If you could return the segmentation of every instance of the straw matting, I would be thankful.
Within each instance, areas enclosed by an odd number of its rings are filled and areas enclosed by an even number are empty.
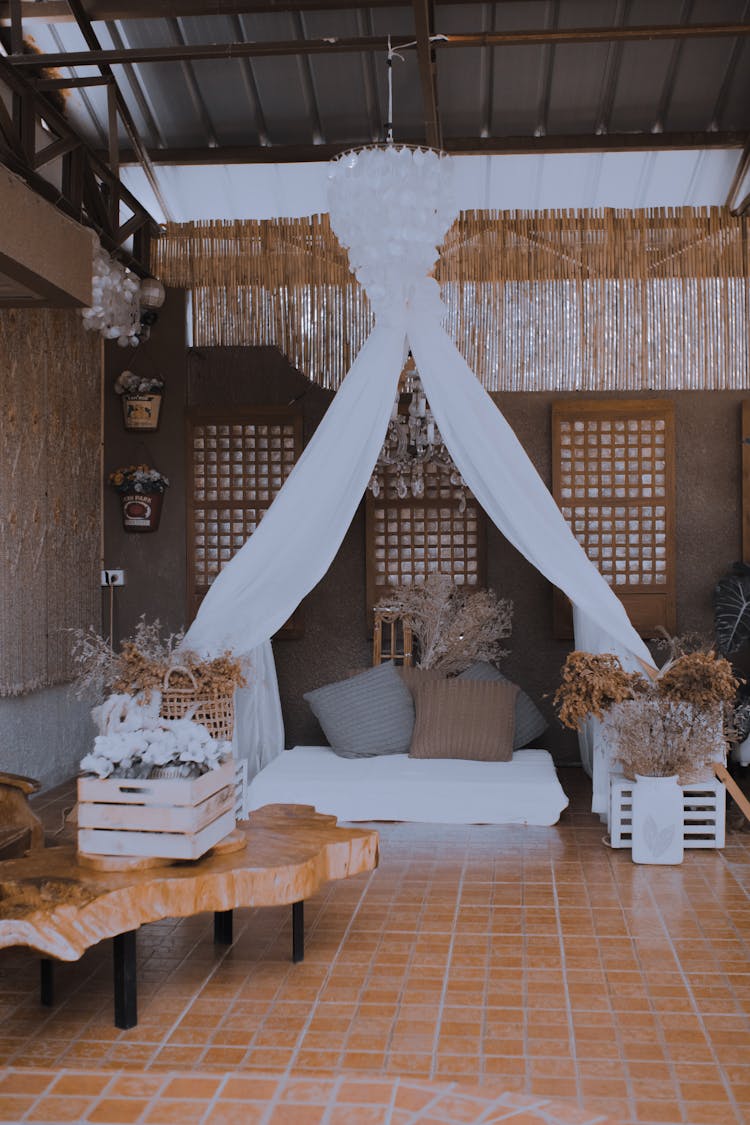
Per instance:
[[[0,313],[0,343],[3,409],[0,439],[0,551],[3,561],[3,579],[0,589],[0,695],[15,695],[70,679],[73,671],[70,658],[71,639],[66,629],[98,624],[100,613],[97,577],[100,525],[99,478],[100,381],[100,337],[84,333],[77,312],[64,310],[5,310]]]

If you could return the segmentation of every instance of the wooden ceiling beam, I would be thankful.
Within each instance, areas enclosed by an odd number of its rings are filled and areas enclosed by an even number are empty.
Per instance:
[[[127,5],[120,0],[86,0],[85,7],[88,18],[93,22],[98,21],[160,19],[172,17],[183,18],[207,16],[243,15],[314,11],[346,11],[366,9],[408,8],[411,0],[277,0],[180,0],[135,0]],[[26,0],[20,4],[23,21],[50,23],[74,22],[66,0]],[[11,0],[0,0],[0,23],[9,23],[11,16]],[[456,6],[476,4],[476,0],[432,0],[437,4],[449,4]],[[520,0],[495,0],[496,3],[518,3]],[[538,2],[538,0],[521,0],[521,2]]]
[[[747,139],[747,132],[704,132],[584,134],[443,139],[443,149],[455,155],[500,155],[538,153],[651,151],[720,148],[743,149]],[[213,165],[324,162],[360,144],[350,143],[249,146],[222,146],[214,148],[184,148],[150,149],[149,156],[154,165]],[[138,157],[131,151],[121,151],[120,164],[138,164]],[[403,139],[398,144],[422,144],[421,139]]]
[[[104,61],[96,63],[102,76],[110,81],[108,89],[108,122],[110,151],[108,155],[110,159],[117,141],[117,119],[119,115],[134,151],[138,154],[140,163],[155,197],[165,216],[170,219],[170,210],[164,197],[138,130],[127,103],[118,86],[110,65]],[[103,54],[100,43],[81,0],[66,0],[80,31],[89,48],[88,56],[91,63],[95,54]],[[118,170],[114,169],[115,180],[119,180]],[[115,194],[117,185],[113,185],[113,201]],[[111,136],[114,129],[115,137]]]
[[[725,205],[734,215],[745,214],[750,206],[750,193],[747,193],[748,179],[748,173],[750,173],[750,138],[746,137],[746,141],[728,192]],[[740,192],[744,193],[740,197]]]
[[[99,49],[15,56],[9,60],[14,67],[35,70],[43,68],[88,65],[140,64],[164,62],[366,52],[387,52],[388,36],[334,37],[319,39],[245,42],[240,43],[172,45],[103,50]],[[619,42],[745,37],[750,35],[750,23],[716,23],[712,24],[540,29],[509,32],[485,32],[449,35],[432,42],[433,49],[450,49],[470,47],[504,47]],[[402,49],[395,41],[392,47]]]
[[[416,49],[423,103],[425,137],[428,147],[439,148],[441,144],[441,131],[438,108],[437,80],[435,58],[431,37],[434,25],[431,0],[412,0],[415,26]]]

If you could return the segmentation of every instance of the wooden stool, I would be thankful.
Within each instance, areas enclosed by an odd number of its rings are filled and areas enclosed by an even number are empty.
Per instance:
[[[399,665],[406,666],[411,666],[413,662],[413,636],[411,626],[396,614],[383,613],[376,610],[374,614],[373,653],[373,665],[377,665],[390,660]]]

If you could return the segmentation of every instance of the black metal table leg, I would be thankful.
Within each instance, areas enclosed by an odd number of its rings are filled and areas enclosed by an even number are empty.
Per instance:
[[[40,1003],[44,1006],[52,1007],[54,1003],[54,964],[52,960],[48,958],[42,958],[40,961]]]
[[[233,912],[231,909],[224,911],[214,911],[214,942],[218,944],[231,945],[233,941]]]
[[[294,963],[300,963],[304,958],[304,902],[300,901],[292,904],[292,959]]]
[[[128,1029],[137,1025],[137,990],[136,967],[136,931],[129,931],[113,937],[114,997],[114,1023],[117,1028]]]

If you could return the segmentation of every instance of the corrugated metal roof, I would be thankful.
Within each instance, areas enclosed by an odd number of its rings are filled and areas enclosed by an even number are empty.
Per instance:
[[[308,146],[304,159],[314,158],[314,145],[362,145],[383,139],[387,110],[386,53],[354,50],[347,53],[115,64],[115,76],[153,160],[175,218],[250,216],[298,209],[301,193],[311,201],[306,211],[319,210],[321,174],[266,166],[251,170],[221,166],[223,147],[254,148],[273,159],[273,146]],[[436,88],[443,139],[447,147],[503,143],[504,138],[554,137],[592,139],[613,134],[708,134],[728,131],[750,137],[750,46],[747,34],[722,37],[436,48]],[[604,154],[465,157],[476,184],[466,196],[482,196],[488,206],[643,206],[658,203],[724,203],[741,150]],[[93,25],[103,48],[141,49],[168,45],[321,40],[325,38],[391,36],[394,47],[415,40],[414,7],[397,5],[381,7],[99,21]],[[750,0],[508,0],[483,4],[440,2],[434,4],[434,33],[442,35],[620,27],[730,23],[748,26]],[[412,45],[401,50],[393,65],[394,129],[396,140],[424,141],[426,112],[418,56]],[[107,102],[104,86],[70,91],[67,112],[88,141],[102,148],[106,145]],[[45,53],[86,49],[85,40],[75,22],[30,23],[38,47]],[[159,215],[159,210],[136,167],[125,170],[126,183]],[[185,149],[192,160],[215,160],[216,168],[181,169],[161,162],[186,158]],[[78,65],[71,74],[98,74],[97,67]],[[186,6],[175,0],[170,10],[181,12]]]
[[[750,50],[745,37],[678,40],[437,49],[438,105],[444,138],[636,131],[750,130]],[[366,143],[382,138],[386,112],[385,56],[354,51],[345,54],[138,64],[115,70],[145,142],[152,148],[248,144]],[[402,7],[143,20],[124,19],[94,25],[103,47],[302,40],[391,34],[395,45],[415,38],[412,8]],[[440,4],[435,7],[436,34],[544,29],[554,20],[558,28],[614,26],[626,9],[628,25],[747,21],[747,0],[694,0],[686,22],[684,0],[635,0],[624,6],[616,0],[520,0],[491,4]],[[408,48],[394,64],[395,136],[416,140],[424,137],[424,113],[416,53]],[[106,94],[97,88],[71,94],[70,109],[89,140],[100,144],[106,119]],[[84,41],[75,23],[33,24],[33,35],[43,52],[83,49]],[[136,81],[141,88],[147,112],[133,92]],[[96,72],[80,66],[77,73]]]

